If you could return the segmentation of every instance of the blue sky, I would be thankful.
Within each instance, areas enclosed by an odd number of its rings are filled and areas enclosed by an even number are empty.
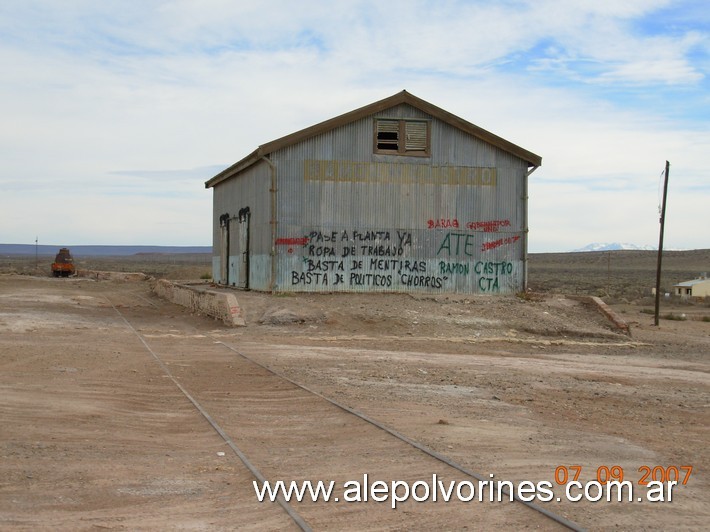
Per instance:
[[[710,248],[710,198],[710,10],[706,1],[617,0],[447,1],[338,1],[315,1],[185,0],[159,1],[28,0],[0,3],[0,58],[3,69],[0,98],[0,243],[95,244],[211,245],[211,193],[203,182],[266,142],[388,96],[403,89],[542,156],[544,165],[530,177],[530,252],[567,251],[594,242],[628,242],[657,245],[660,176],[667,158],[671,166],[665,245],[674,248]]]

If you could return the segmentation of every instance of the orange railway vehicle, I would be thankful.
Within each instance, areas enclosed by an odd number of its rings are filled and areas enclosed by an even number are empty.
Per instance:
[[[75,273],[75,268],[69,248],[61,248],[56,256],[54,261],[51,266],[52,272],[55,277],[67,277]]]

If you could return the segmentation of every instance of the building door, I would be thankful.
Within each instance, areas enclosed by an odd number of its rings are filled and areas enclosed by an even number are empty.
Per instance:
[[[230,251],[229,247],[230,235],[229,227],[230,223],[230,218],[228,212],[219,217],[221,232],[220,259],[220,284],[229,285],[229,255]]]
[[[239,210],[238,218],[239,224],[239,249],[241,253],[241,262],[239,270],[239,278],[238,287],[249,290],[250,268],[250,211],[249,206]]]

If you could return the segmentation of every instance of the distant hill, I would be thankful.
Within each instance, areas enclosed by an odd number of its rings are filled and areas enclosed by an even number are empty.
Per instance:
[[[657,247],[651,246],[640,246],[635,244],[625,243],[592,243],[585,246],[585,247],[573,250],[574,252],[597,251],[633,250],[642,250],[646,251],[657,250]]]
[[[202,253],[211,254],[212,246],[122,246],[100,245],[79,245],[75,246],[59,245],[40,245],[36,246],[31,244],[0,244],[0,255],[31,255],[54,256],[61,247],[68,247],[74,257],[89,256],[124,256],[142,254],[197,254]]]

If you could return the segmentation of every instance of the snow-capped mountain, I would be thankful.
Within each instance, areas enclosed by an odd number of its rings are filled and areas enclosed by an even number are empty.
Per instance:
[[[596,251],[630,250],[657,250],[657,247],[651,246],[649,245],[641,246],[629,243],[592,243],[585,246],[585,247],[573,250],[574,252]]]

